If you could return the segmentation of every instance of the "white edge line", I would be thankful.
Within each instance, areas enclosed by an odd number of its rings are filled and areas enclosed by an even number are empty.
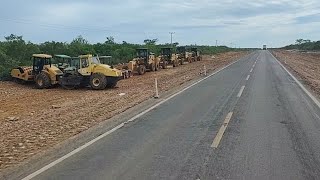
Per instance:
[[[304,87],[305,86],[301,84],[301,82],[296,79],[287,69],[277,58],[275,58],[273,54],[269,52],[273,57],[280,65],[295,81],[300,87],[313,101],[318,107],[319,108],[320,108],[320,104],[316,97],[315,97]]]
[[[241,97],[242,94],[245,88],[245,86],[242,86],[237,96],[237,97]]]
[[[119,129],[125,125],[126,124],[133,121],[138,118],[167,101],[180,94],[190,88],[205,80],[214,75],[227,68],[235,63],[239,62],[242,58],[241,58],[233,62],[213,73],[204,78],[199,80],[185,88],[162,100],[156,104],[140,113],[131,118],[127,121],[123,123],[122,123],[110,130],[100,135],[94,139],[88,142],[72,151],[56,160],[52,162],[38,170],[34,172],[22,179],[23,180],[29,180],[44,172],[54,166],[60,163],[66,159],[77,153],[96,142],[97,141]]]
[[[117,126],[103,134],[92,140],[88,142],[74,150],[58,159],[45,166],[31,174],[21,180],[29,180],[35,177],[45,171],[56,165],[61,162],[68,158],[84,149],[97,141],[102,138],[108,135],[124,126],[124,123],[122,123]]]
[[[248,75],[246,79],[246,81],[248,81],[250,77],[250,75]]]

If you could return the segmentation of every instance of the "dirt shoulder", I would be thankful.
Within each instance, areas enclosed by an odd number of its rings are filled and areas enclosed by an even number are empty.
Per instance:
[[[320,54],[318,53],[312,53],[298,52],[292,51],[278,50],[272,52],[276,58],[282,62],[303,84],[307,85],[307,87],[313,91],[313,93],[320,97]]]
[[[248,52],[229,52],[213,56],[204,56],[202,61],[184,65],[174,69],[172,68],[139,76],[135,76],[129,79],[120,81],[116,89],[108,89],[101,91],[95,91],[88,89],[70,90],[66,90],[56,87],[51,89],[43,90],[35,89],[32,84],[26,85],[21,85],[10,82],[0,82],[0,172],[5,170],[29,159],[39,153],[43,152],[59,143],[84,131],[95,125],[112,117],[150,98],[154,95],[154,78],[158,78],[160,93],[178,87],[187,82],[196,79],[200,77],[199,73],[204,64],[210,73],[211,72],[228,64],[248,54]]]

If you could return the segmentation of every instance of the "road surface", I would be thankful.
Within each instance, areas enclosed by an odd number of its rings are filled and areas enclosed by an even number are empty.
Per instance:
[[[50,168],[36,175],[33,179],[55,179],[63,180],[78,179],[186,179],[291,179],[318,179],[320,175],[320,112],[319,108],[277,61],[268,51],[256,51],[245,57],[216,74],[204,80],[167,101],[128,124],[95,142],[91,145]]]

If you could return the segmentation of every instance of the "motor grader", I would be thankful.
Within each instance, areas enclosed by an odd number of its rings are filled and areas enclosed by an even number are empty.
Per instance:
[[[201,54],[200,56],[200,52],[196,47],[192,47],[194,48],[191,48],[191,51],[192,61],[201,61],[202,59]]]
[[[160,66],[164,69],[166,69],[168,65],[173,65],[171,66],[175,67],[179,66],[180,62],[179,63],[178,55],[173,52],[173,48],[169,47],[163,47],[165,48],[161,48],[161,52],[159,57],[160,59]]]
[[[192,63],[192,54],[189,52],[188,51],[186,47],[184,46],[180,46],[178,47],[177,48],[177,58],[181,65],[185,64],[183,63],[185,62]]]
[[[159,59],[155,57],[154,53],[148,52],[150,51],[146,48],[140,48],[136,49],[136,57],[131,61],[129,61],[128,65],[128,69],[132,71],[130,72],[135,72],[139,74],[139,75],[143,75],[147,70],[152,71],[156,71],[160,69],[159,63]]]
[[[132,75],[132,71],[128,69],[128,63],[117,63],[117,62],[113,60],[112,56],[99,56],[99,59],[102,64],[107,64],[111,66],[111,68],[114,68],[122,71],[123,79],[126,79],[131,77]]]
[[[64,74],[63,73],[58,67],[52,65],[52,57],[51,55],[43,54],[33,54],[31,59],[33,63],[33,65],[28,67],[24,66],[11,69],[11,75],[14,80],[20,82],[34,81],[36,85],[37,88],[42,89],[48,88],[54,85],[59,83],[59,77]]]
[[[122,77],[122,73],[121,71],[110,66],[105,64],[101,64],[99,58],[89,54],[87,55],[81,55],[77,58],[73,58],[71,59],[69,67],[65,68],[63,75],[60,76],[59,80],[59,84],[63,87],[67,89],[72,89],[84,86],[84,87],[90,85],[92,89],[97,90],[101,90],[107,88],[105,87],[111,88],[115,87],[117,83]]]

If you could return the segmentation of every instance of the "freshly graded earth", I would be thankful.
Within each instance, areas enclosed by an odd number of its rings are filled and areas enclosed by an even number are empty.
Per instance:
[[[278,51],[273,51],[273,54],[292,72],[293,72],[296,77],[306,85],[319,97],[320,95],[320,53],[311,53],[294,51],[276,50]]]

